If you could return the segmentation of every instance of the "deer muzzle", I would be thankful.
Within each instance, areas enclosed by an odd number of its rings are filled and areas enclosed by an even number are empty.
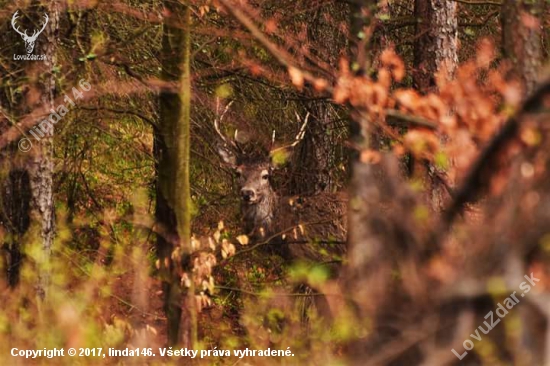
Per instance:
[[[247,188],[243,188],[242,190],[241,188],[241,197],[244,202],[251,204],[255,203],[257,199],[257,196],[254,190],[252,189]]]

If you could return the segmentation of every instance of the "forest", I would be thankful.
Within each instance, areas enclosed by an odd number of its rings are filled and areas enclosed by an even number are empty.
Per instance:
[[[550,366],[550,123],[550,10],[549,0],[0,0],[0,365],[389,365],[393,366],[488,365]]]

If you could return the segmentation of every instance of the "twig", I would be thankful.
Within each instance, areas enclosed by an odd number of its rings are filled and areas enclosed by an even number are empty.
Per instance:
[[[489,169],[498,155],[516,135],[519,129],[520,119],[524,114],[536,112],[546,95],[550,94],[550,83],[548,80],[534,92],[525,102],[522,107],[514,116],[509,119],[489,143],[485,149],[480,155],[468,174],[462,186],[456,193],[455,199],[451,203],[444,216],[444,220],[447,225],[450,225],[454,219],[461,211],[465,204],[474,201],[485,189],[490,178],[489,173],[492,171]]]
[[[458,3],[460,3],[470,5],[485,5],[502,6],[502,2],[498,1],[486,0],[451,0]]]
[[[230,291],[243,293],[249,295],[257,297],[263,296],[263,293],[254,292],[238,288],[222,286],[215,286],[215,289]],[[322,296],[326,296],[327,294],[321,293],[317,293],[314,292],[310,293],[273,293],[274,296],[297,297],[301,297]],[[341,294],[333,295],[335,294],[328,294],[330,296],[341,296]]]
[[[416,127],[421,127],[428,128],[432,130],[436,130],[438,125],[424,118],[412,115],[409,115],[397,110],[393,109],[387,109],[385,112],[387,117],[391,117],[396,119],[407,123]],[[388,126],[393,124],[388,122]]]
[[[320,80],[307,71],[300,68],[291,61],[287,52],[281,49],[267,38],[267,36],[255,25],[253,21],[234,4],[229,0],[218,0],[230,14],[234,17],[246,28],[247,28],[254,38],[260,42],[273,57],[283,66],[289,69],[294,68],[298,70],[302,74],[303,79],[313,84],[314,84]],[[332,93],[333,89],[328,83],[324,88],[325,91]]]
[[[550,80],[547,80],[526,100],[520,109],[515,115],[508,119],[501,129],[493,138],[479,156],[473,165],[460,188],[456,190],[453,200],[443,214],[440,224],[436,226],[429,238],[424,258],[428,259],[446,234],[458,215],[462,213],[464,206],[468,203],[474,202],[486,189],[492,176],[499,171],[496,169],[491,169],[496,159],[500,154],[516,136],[519,130],[521,118],[526,114],[536,112],[542,103],[544,98],[550,93]]]

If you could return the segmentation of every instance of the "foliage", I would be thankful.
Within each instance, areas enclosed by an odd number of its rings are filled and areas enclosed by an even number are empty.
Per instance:
[[[184,3],[191,8],[190,58],[191,98],[185,104],[191,119],[189,182],[192,205],[175,205],[193,217],[189,251],[154,216],[157,196],[159,132],[173,136],[173,128],[163,130],[158,98],[180,91],[178,66],[163,75],[163,45],[163,27],[185,30],[190,26],[160,0],[141,2],[63,1],[57,33],[56,63],[48,76],[31,63],[17,62],[11,55],[23,52],[21,36],[11,31],[10,18],[20,8],[22,24],[29,27],[48,4],[37,2],[0,3],[3,51],[0,57],[0,103],[3,272],[21,264],[18,285],[1,282],[0,355],[8,355],[11,349],[76,348],[163,348],[167,345],[166,289],[161,286],[161,259],[154,242],[157,236],[175,245],[168,258],[175,260],[180,289],[190,288],[198,320],[198,350],[291,349],[295,358],[247,359],[254,364],[345,365],[368,359],[374,364],[413,364],[417,353],[433,351],[432,363],[451,364],[450,335],[441,358],[435,345],[440,325],[434,325],[432,313],[450,321],[449,329],[471,324],[511,289],[509,268],[522,268],[542,279],[531,295],[547,307],[549,272],[548,191],[547,82],[541,79],[542,91],[531,100],[502,51],[498,4],[458,1],[459,64],[452,80],[442,70],[434,76],[433,90],[414,89],[414,46],[419,36],[412,1],[197,1]],[[303,116],[312,115],[304,141],[291,149],[272,150],[273,184],[279,194],[302,196],[348,190],[351,221],[348,257],[330,259],[328,264],[288,259],[268,241],[251,237],[242,228],[236,177],[217,157],[218,137],[214,125],[220,100],[231,105],[221,130],[230,137],[237,131],[265,151],[271,145],[287,147],[301,129]],[[56,237],[51,258],[45,260],[36,214],[29,210],[24,171],[37,154],[18,151],[17,141],[42,119],[43,84],[49,75],[54,77],[57,101],[83,78],[93,87],[54,128]],[[525,334],[525,313],[517,311],[494,336],[476,344],[475,364],[521,364],[512,343]],[[158,356],[154,357],[100,359],[93,357],[79,358],[79,364],[179,364],[188,360]],[[542,27],[542,56],[548,61],[548,5],[527,19]],[[39,273],[49,273],[48,297],[40,301],[35,290]],[[194,364],[234,364],[247,361],[232,357],[197,359]],[[357,3],[365,27],[352,34]],[[441,212],[434,198],[440,188],[445,192]],[[164,184],[180,186],[169,170]],[[73,358],[56,358],[56,364],[73,364]],[[30,217],[14,217],[18,209]]]

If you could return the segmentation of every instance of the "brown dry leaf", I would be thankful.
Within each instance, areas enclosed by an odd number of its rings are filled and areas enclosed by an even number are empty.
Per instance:
[[[313,85],[316,91],[323,91],[327,88],[328,84],[328,83],[326,80],[318,78],[317,80],[316,78],[313,84]]]
[[[522,12],[521,15],[521,21],[526,28],[534,30],[540,29],[540,22],[538,18],[526,12]]]
[[[181,278],[181,285],[187,288],[191,287],[191,281],[187,273],[183,273],[182,277]]]
[[[434,279],[442,283],[449,283],[455,280],[456,276],[456,269],[448,263],[444,257],[439,256],[433,258],[430,262],[427,271],[429,276]]]
[[[521,103],[523,95],[523,89],[519,82],[510,82],[502,89],[502,94],[505,100],[509,105],[513,107],[517,107]]]
[[[397,144],[393,146],[393,152],[397,157],[401,157],[402,156],[406,153],[406,149],[401,144]]]
[[[439,150],[439,141],[437,137],[434,133],[430,131],[420,130],[413,130],[406,133],[404,138],[405,146],[407,146],[410,151],[417,155],[424,155],[427,153],[433,153]]]
[[[391,79],[391,75],[389,70],[385,69],[381,69],[378,73],[378,82],[386,88],[387,88],[388,90],[391,85],[392,80]]]
[[[246,235],[240,235],[235,239],[242,245],[248,245],[249,243],[249,237]]]
[[[383,51],[380,57],[380,62],[385,66],[389,68],[395,81],[400,82],[404,78],[405,74],[405,66],[403,62],[400,57],[396,54],[394,50],[390,48]]]
[[[379,113],[382,112],[385,108],[389,99],[388,94],[388,89],[380,84],[376,83],[372,85],[372,90],[370,102],[366,102],[373,112]]]
[[[303,88],[304,82],[304,77],[302,71],[294,67],[290,66],[288,70],[289,75],[293,84],[299,89]]]
[[[203,5],[199,6],[199,13],[201,18],[203,17],[208,13],[210,9],[208,5]]]
[[[253,76],[258,76],[262,74],[264,70],[263,69],[259,64],[255,63],[249,63],[248,65],[250,72]]]
[[[271,34],[275,32],[277,29],[277,23],[274,19],[270,19],[266,21],[265,26],[265,31],[267,34]]]
[[[394,78],[396,82],[400,82],[402,81],[406,74],[405,64],[403,63],[401,59],[399,59],[399,63],[396,64],[392,70],[392,73]]]
[[[492,63],[496,56],[495,48],[493,43],[489,38],[485,38],[479,42],[477,46],[476,63],[477,67],[481,68],[485,68],[489,67],[491,63]]]
[[[221,248],[221,252],[222,256],[224,259],[231,256],[235,254],[236,251],[235,246],[226,239],[223,239],[222,242]]]
[[[377,164],[381,161],[381,157],[380,152],[368,149],[362,151],[360,157],[360,161],[364,163]]]
[[[339,82],[335,88],[333,94],[333,98],[335,102],[339,104],[343,104],[348,100],[349,96],[349,89],[343,83]]]
[[[411,89],[400,89],[395,91],[394,96],[397,101],[404,107],[412,111],[415,111],[417,106],[420,104],[421,96],[415,91]]]

